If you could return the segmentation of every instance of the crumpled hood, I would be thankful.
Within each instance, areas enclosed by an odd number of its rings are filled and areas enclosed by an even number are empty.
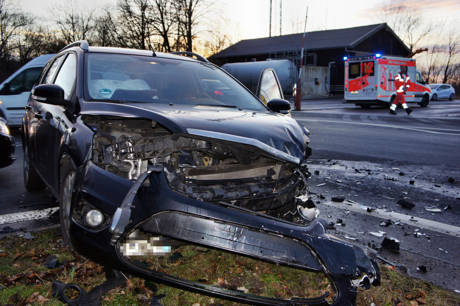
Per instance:
[[[143,104],[139,103],[121,104],[94,102],[84,103],[81,114],[92,115],[98,115],[117,116],[134,118],[139,117],[152,119],[175,133],[184,133],[242,143],[257,147],[276,157],[295,163],[299,163],[304,159],[306,146],[307,135],[303,128],[292,118],[288,116],[269,112],[257,112],[228,108],[208,106],[169,105],[163,104]]]

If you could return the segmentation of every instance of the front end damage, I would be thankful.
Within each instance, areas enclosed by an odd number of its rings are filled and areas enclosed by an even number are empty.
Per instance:
[[[326,235],[321,219],[316,221],[317,211],[308,199],[306,181],[309,175],[307,168],[289,152],[293,150],[287,143],[284,150],[265,147],[263,143],[242,137],[235,137],[229,134],[192,130],[182,134],[174,134],[152,121],[133,119],[110,119],[98,117],[89,117],[84,120],[94,133],[93,144],[86,161],[80,169],[73,199],[71,233],[76,249],[92,258],[133,274],[184,289],[246,303],[257,304],[347,305],[354,304],[357,288],[379,283],[379,275],[376,264],[359,248]],[[204,259],[200,254],[205,252],[210,256],[245,258],[254,265],[267,264],[292,269],[295,276],[305,271],[325,274],[330,283],[324,293],[318,297],[302,296],[309,284],[301,282],[302,291],[298,288],[281,295],[212,283],[196,271],[192,273],[173,273],[170,268],[177,265],[177,254],[194,254],[190,260]],[[92,210],[99,210],[104,217],[98,225],[86,222],[85,216]]]

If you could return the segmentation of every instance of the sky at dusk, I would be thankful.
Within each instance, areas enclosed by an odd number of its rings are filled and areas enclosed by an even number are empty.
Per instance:
[[[282,34],[303,32],[307,5],[308,11],[307,31],[349,27],[378,23],[383,21],[384,12],[390,12],[400,6],[417,10],[428,20],[451,24],[460,24],[460,0],[440,0],[436,1],[424,0],[354,0],[347,1],[337,0],[272,0],[273,5],[272,28],[272,35],[280,35],[280,1],[282,1]],[[269,26],[269,6],[270,0],[205,0],[212,5],[206,9],[206,18],[202,20],[202,27],[217,29],[231,36],[233,41],[244,39],[268,36]],[[52,21],[60,7],[73,6],[78,10],[87,10],[97,13],[105,8],[116,7],[117,0],[39,0],[10,0],[10,4],[14,3],[30,14],[40,17],[45,21]]]

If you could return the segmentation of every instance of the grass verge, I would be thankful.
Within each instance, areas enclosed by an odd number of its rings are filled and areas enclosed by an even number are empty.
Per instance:
[[[75,283],[88,290],[104,282],[105,278],[103,267],[91,261],[72,253],[63,246],[59,230],[48,230],[40,232],[32,233],[33,237],[20,237],[16,235],[11,235],[0,240],[0,305],[10,304],[17,305],[63,305],[60,301],[52,297],[51,292],[52,280],[58,280],[65,283]],[[460,295],[444,290],[429,283],[409,277],[396,271],[390,266],[381,266],[382,276],[382,285],[366,291],[359,291],[356,305],[369,305],[373,302],[377,305],[460,305]],[[162,285],[157,285],[139,278],[130,278],[127,282],[126,286],[115,288],[103,297],[103,305],[140,305],[149,304],[151,299],[157,295],[163,294],[166,296],[160,301],[164,305],[234,305],[235,303],[184,291]],[[256,275],[258,269],[249,274],[251,264],[243,262],[241,257],[228,257],[209,256],[209,266],[229,273],[220,274],[216,279],[217,284],[225,286],[232,282],[232,278],[244,276],[244,280],[240,280],[246,287],[251,288],[251,275]],[[268,272],[261,274],[257,281],[261,289],[276,297],[280,288],[278,282],[280,275]],[[311,282],[308,287],[308,293],[323,292],[326,284],[319,279],[310,278]],[[184,262],[173,266],[181,269],[175,272],[186,271],[189,264],[192,269],[192,263]],[[296,279],[298,275],[287,272],[282,276],[284,280]],[[44,265],[52,265],[57,262],[57,267],[49,268]]]

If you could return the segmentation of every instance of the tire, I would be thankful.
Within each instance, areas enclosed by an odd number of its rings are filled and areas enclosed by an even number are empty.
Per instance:
[[[437,94],[434,94],[432,97],[432,101],[437,101],[438,99]]]
[[[449,101],[455,100],[454,99],[454,95],[452,92],[449,97]]]
[[[43,190],[46,186],[39,175],[38,174],[33,166],[30,165],[30,158],[27,144],[25,144],[23,148],[24,152],[23,163],[23,171],[24,185],[27,191],[31,192],[35,192]]]
[[[428,95],[424,95],[421,102],[417,103],[422,107],[427,107],[429,103],[430,100]]]
[[[76,175],[76,171],[72,169],[64,169],[64,171],[62,172],[60,188],[60,207],[59,211],[60,221],[60,227],[63,239],[64,244],[74,251],[74,244],[71,238],[70,233],[71,215],[70,217],[71,212],[73,193]]]

